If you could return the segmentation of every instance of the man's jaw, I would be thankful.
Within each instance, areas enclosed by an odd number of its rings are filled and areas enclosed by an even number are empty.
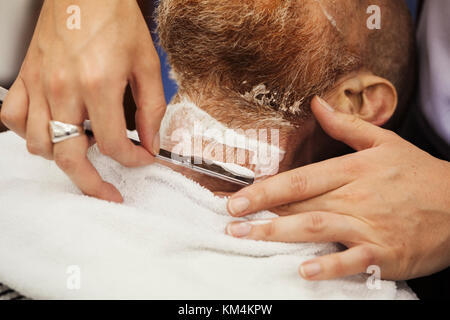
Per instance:
[[[273,127],[269,128],[258,127],[251,130],[251,120],[247,125],[245,130],[227,127],[223,123],[228,121],[220,122],[186,98],[182,99],[178,98],[177,103],[173,103],[168,106],[168,110],[161,127],[161,148],[185,156],[193,156],[204,159],[206,161],[224,164],[232,164],[241,167],[243,171],[250,170],[255,173],[256,181],[261,180],[276,174],[290,169],[295,161],[296,147],[307,136],[313,122],[308,122],[300,131],[304,133],[299,135],[299,129],[291,125],[290,130]],[[175,170],[196,181],[212,191],[237,191],[241,186],[226,182],[174,165],[169,165]],[[253,119],[254,124],[258,124],[258,119]]]

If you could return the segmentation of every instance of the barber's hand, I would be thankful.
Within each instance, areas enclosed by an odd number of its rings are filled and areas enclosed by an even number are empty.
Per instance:
[[[229,200],[228,209],[233,216],[242,216],[264,209],[272,209],[281,216],[265,224],[234,223],[228,226],[226,233],[248,239],[288,242],[338,242],[348,247],[346,251],[316,258],[301,265],[299,269],[301,276],[310,280],[325,280],[365,272],[369,265],[380,266],[382,279],[404,280],[427,275],[440,271],[450,265],[450,164],[432,157],[391,132],[372,125],[353,116],[333,111],[316,97],[312,104],[313,111],[324,130],[332,137],[344,142],[359,152],[286,172],[240,191]]]
[[[159,127],[166,107],[161,80],[159,59],[146,24],[136,0],[46,0],[32,41],[18,77],[11,89],[2,108],[1,119],[7,127],[26,139],[29,152],[50,159],[54,159],[59,166],[85,194],[107,200],[121,202],[123,198],[115,187],[105,182],[87,158],[88,139],[85,135],[52,145],[49,134],[49,119],[77,125],[81,125],[86,118],[90,119],[100,151],[126,166],[140,166],[152,163],[159,148]],[[138,109],[136,119],[139,134],[143,147],[134,146],[126,137],[126,124],[123,108],[123,95],[128,82],[131,86]],[[80,9],[80,30],[67,28],[67,19],[74,13],[66,10],[72,5],[78,5]]]

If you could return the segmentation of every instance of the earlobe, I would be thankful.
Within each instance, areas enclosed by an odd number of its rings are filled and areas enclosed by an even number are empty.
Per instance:
[[[362,72],[345,79],[330,95],[329,99],[334,105],[338,106],[339,111],[347,113],[353,114],[366,121],[378,126],[384,125],[393,115],[397,107],[398,100],[397,96],[397,92],[394,86],[387,80],[367,72]]]

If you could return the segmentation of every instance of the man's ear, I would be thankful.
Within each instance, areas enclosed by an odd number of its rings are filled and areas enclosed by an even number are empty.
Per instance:
[[[334,90],[327,95],[326,99],[341,112],[350,113],[356,115],[362,119],[378,126],[384,125],[393,115],[397,107],[398,100],[397,91],[390,81],[367,72],[358,72],[340,82]]]

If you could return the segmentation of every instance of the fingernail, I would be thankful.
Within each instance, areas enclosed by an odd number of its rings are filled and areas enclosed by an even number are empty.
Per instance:
[[[227,227],[227,233],[232,236],[235,237],[239,237],[239,238],[247,236],[250,232],[252,227],[251,224],[247,223],[235,223],[233,224],[229,224]]]
[[[324,108],[330,112],[334,112],[335,111],[333,107],[332,107],[324,100],[318,96],[317,97],[319,102]]]
[[[160,150],[160,134],[159,132],[154,136],[153,143],[153,151],[154,155],[158,155]]]
[[[233,215],[237,215],[242,213],[250,206],[250,202],[247,198],[243,197],[239,197],[239,198],[230,199],[229,202],[229,209],[231,214]]]
[[[300,271],[301,275],[305,278],[309,278],[318,275],[322,270],[321,265],[318,263],[306,263],[300,266]]]

